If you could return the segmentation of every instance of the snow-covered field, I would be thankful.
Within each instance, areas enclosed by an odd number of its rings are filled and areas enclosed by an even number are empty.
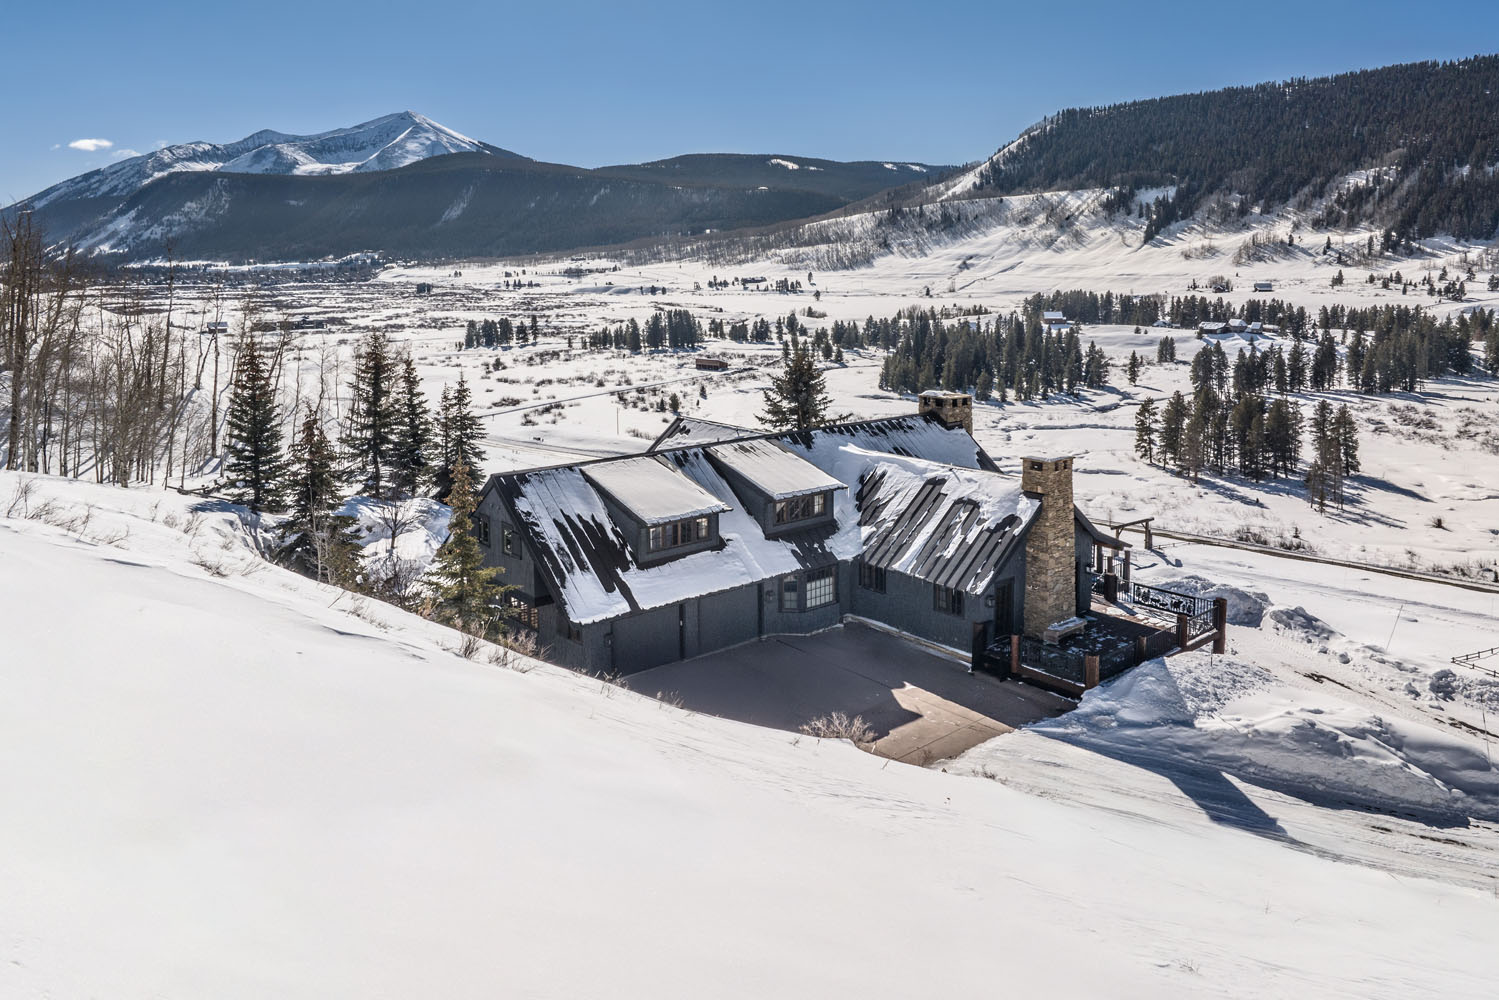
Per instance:
[[[1431,805],[1439,782],[1484,796],[1483,745],[1411,720],[1377,725],[1351,693],[1303,698],[1240,628],[1232,656],[1155,664],[1089,696],[1078,714],[984,746],[942,772],[890,765],[847,746],[698,716],[553,668],[462,659],[453,633],[392,609],[350,599],[258,561],[233,510],[193,511],[183,496],[40,479],[23,513],[0,521],[0,605],[6,648],[0,688],[0,885],[0,996],[809,996],[1015,989],[1063,996],[1490,996],[1499,966],[1491,932],[1499,916],[1494,823],[1443,816],[1439,823],[1308,803],[1285,773],[1323,774],[1347,795],[1381,767],[1402,776],[1378,787],[1407,806]],[[0,497],[8,502],[25,476],[0,473]]]
[[[355,601],[264,564],[232,509],[193,512],[178,494],[38,480],[45,517],[0,519],[0,761],[0,797],[21,821],[0,823],[0,996],[663,995],[907,995],[934,985],[1066,995],[1492,996],[1499,973],[1499,779],[1499,676],[1449,659],[1499,644],[1499,593],[1163,538],[1134,557],[1138,579],[1229,595],[1233,625],[1227,657],[1199,653],[1147,665],[1088,695],[1077,712],[988,743],[936,770],[888,766],[851,748],[697,716],[549,667],[462,660],[453,633],[378,604]],[[272,285],[256,297],[260,317],[329,321],[295,338],[287,388],[339,404],[356,337],[378,328],[413,355],[430,401],[463,375],[487,427],[486,472],[642,450],[668,424],[671,393],[686,414],[753,427],[781,347],[708,342],[730,371],[696,372],[690,354],[588,352],[579,335],[671,307],[727,322],[798,313],[809,326],[890,315],[907,306],[1013,310],[1027,294],[1062,289],[1177,294],[1226,273],[1240,302],[1258,279],[1298,306],[1386,304],[1400,299],[1345,263],[1348,284],[1333,290],[1319,232],[1258,262],[1233,262],[1250,233],[1183,232],[1141,249],[1128,226],[1087,225],[1087,196],[1015,204],[1012,216],[845,271],[811,270],[806,247],[745,263],[513,262],[388,269],[376,282]],[[975,435],[1005,470],[1031,452],[1077,454],[1079,504],[1098,521],[1154,516],[1162,529],[1299,546],[1303,553],[1482,579],[1499,558],[1499,383],[1484,378],[1435,380],[1413,395],[1301,394],[1349,404],[1362,424],[1362,469],[1345,512],[1315,513],[1297,483],[1206,476],[1192,484],[1134,457],[1134,402],[1186,388],[1192,332],[1091,326],[1082,332],[1118,362],[1174,334],[1180,362],[1077,398],[976,408]],[[826,374],[838,411],[860,418],[912,412],[916,402],[878,389],[879,353],[852,351]],[[1495,263],[1478,249],[1435,242],[1418,258],[1377,264],[1410,275],[1473,263],[1470,302],[1433,305],[1439,313],[1499,303],[1483,286]],[[459,351],[466,321],[538,316],[539,344]],[[238,321],[240,299],[179,287],[176,322]],[[420,562],[442,541],[442,511],[417,503],[396,555]],[[803,281],[799,296],[709,286],[738,274]],[[377,509],[355,500],[372,556],[385,545]],[[0,515],[21,478],[0,473]],[[1286,219],[1258,219],[1259,231],[1285,233]]]

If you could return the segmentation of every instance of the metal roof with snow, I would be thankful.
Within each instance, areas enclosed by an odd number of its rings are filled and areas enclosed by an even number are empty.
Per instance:
[[[583,470],[585,477],[612,498],[643,524],[654,525],[727,511],[729,506],[672,468],[651,456],[636,456],[585,466]]]
[[[741,476],[775,501],[847,488],[844,484],[774,440],[759,438],[715,445],[706,449],[709,457]]]
[[[677,416],[647,450],[647,454],[669,448],[707,444],[754,435],[755,431],[730,424],[689,416]]]
[[[863,480],[857,495],[860,523],[867,530],[860,559],[870,565],[899,572],[936,585],[973,594],[982,593],[1025,535],[1041,505],[1023,493],[1016,482],[990,473],[938,468],[926,464],[884,462],[877,465]]]

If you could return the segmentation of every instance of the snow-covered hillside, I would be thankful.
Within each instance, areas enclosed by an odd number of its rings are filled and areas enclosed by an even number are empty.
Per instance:
[[[464,660],[451,632],[380,605],[362,605],[258,561],[233,510],[194,511],[182,496],[45,480],[0,525],[0,613],[7,650],[0,676],[0,792],[10,818],[0,826],[0,992],[8,996],[824,996],[841,990],[892,998],[941,986],[970,993],[1010,988],[1049,995],[1489,996],[1499,965],[1490,941],[1499,903],[1471,868],[1476,850],[1492,864],[1493,830],[1450,830],[1422,842],[1407,821],[1324,809],[1310,814],[1239,781],[1219,780],[1284,822],[1288,836],[1224,820],[1194,786],[1063,741],[1028,737],[1015,750],[1054,748],[1043,779],[1016,764],[1015,785],[972,775],[891,765],[848,746],[702,717],[556,669]],[[1113,688],[1114,709],[1142,720],[1161,703],[1142,682]],[[1339,832],[1380,849],[1357,865],[1317,846]],[[1,512],[26,477],[0,473]],[[1134,793],[1126,810],[1092,805]]]
[[[54,202],[90,198],[125,197],[158,178],[172,173],[220,171],[230,173],[311,175],[392,170],[429,157],[461,152],[483,152],[512,155],[465,136],[412,111],[402,111],[353,126],[310,135],[292,135],[265,129],[231,143],[193,142],[169,146],[148,154],[132,157],[50,187],[26,201],[34,208],[42,208]]]

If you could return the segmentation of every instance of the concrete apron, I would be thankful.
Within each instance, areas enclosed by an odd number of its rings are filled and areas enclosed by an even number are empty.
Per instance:
[[[908,685],[891,693],[899,705],[919,717],[893,729],[883,737],[866,747],[872,753],[895,761],[923,766],[939,760],[954,757],[988,740],[1015,731],[1012,727],[917,687]]]

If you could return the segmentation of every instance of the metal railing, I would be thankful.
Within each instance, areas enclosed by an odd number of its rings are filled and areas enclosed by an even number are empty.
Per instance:
[[[1194,618],[1206,612],[1211,615],[1212,603],[1210,599],[1160,588],[1137,582],[1129,585],[1128,594],[1131,603],[1138,614],[1166,622],[1174,622],[1177,615],[1182,614]]]

